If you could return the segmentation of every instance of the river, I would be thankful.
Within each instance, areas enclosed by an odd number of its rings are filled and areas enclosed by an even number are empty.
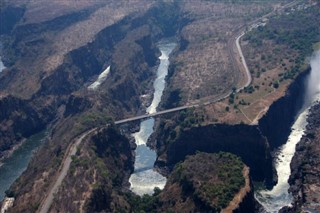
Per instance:
[[[35,150],[39,148],[47,134],[45,131],[42,132],[34,135],[29,138],[16,150],[15,150],[11,156],[3,161],[3,165],[0,168],[0,200],[2,200],[3,199],[5,195],[5,191],[8,190],[11,185],[23,172],[27,167],[30,160]]]
[[[284,145],[279,148],[276,155],[277,155],[275,163],[278,176],[278,183],[274,186],[272,190],[261,190],[256,193],[255,196],[258,201],[264,208],[268,212],[274,213],[279,211],[282,207],[286,206],[290,206],[293,200],[292,195],[288,191],[289,187],[288,180],[291,173],[290,166],[291,161],[294,154],[296,145],[300,140],[304,133],[307,123],[307,119],[310,107],[317,101],[320,101],[320,50],[312,56],[310,63],[311,67],[311,73],[308,77],[306,85],[307,89],[304,106],[298,115],[296,120],[292,127],[292,130],[287,141]]]
[[[129,181],[131,185],[131,190],[135,193],[139,195],[148,194],[152,194],[155,187],[163,188],[167,179],[154,170],[154,163],[157,157],[155,151],[154,151],[147,147],[146,142],[147,144],[148,139],[153,132],[154,122],[154,118],[150,118],[141,122],[140,127],[140,131],[132,134],[135,139],[135,142],[137,145],[135,152],[136,157],[134,167],[134,172],[130,177]],[[157,70],[157,76],[154,83],[154,90],[153,99],[151,104],[146,110],[148,114],[155,113],[160,102],[165,86],[165,78],[168,74],[169,60],[169,56],[177,44],[172,40],[162,40],[158,45],[159,50],[161,51],[160,62],[159,66]]]

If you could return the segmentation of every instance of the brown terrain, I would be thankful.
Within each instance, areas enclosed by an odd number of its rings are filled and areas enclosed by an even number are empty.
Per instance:
[[[205,153],[197,153],[196,155],[187,157],[184,162],[177,164],[175,168],[170,176],[167,184],[163,191],[159,195],[159,201],[161,205],[158,212],[170,211],[173,212],[186,212],[190,211],[195,212],[231,212],[235,211],[244,212],[250,210],[245,208],[241,209],[240,204],[246,202],[254,206],[253,196],[249,174],[249,169],[238,159],[234,156],[226,153],[211,154]],[[239,192],[234,196],[232,195],[236,192]]]
[[[126,2],[120,1],[108,1],[108,4],[102,1],[78,1],[61,0],[57,1],[49,1],[45,2],[33,1],[17,1],[25,7],[26,11],[22,18],[23,21],[16,25],[17,30],[25,31],[28,27],[32,33],[34,26],[45,24],[60,18],[66,17],[72,24],[68,26],[62,26],[69,23],[60,23],[60,25],[52,26],[53,30],[49,29],[44,33],[40,33],[35,37],[33,33],[22,43],[17,39],[17,48],[24,57],[19,60],[15,60],[15,67],[10,68],[22,69],[19,73],[12,78],[6,90],[1,92],[15,95],[15,96],[27,98],[31,96],[39,90],[40,84],[43,79],[47,77],[62,64],[65,59],[67,53],[91,42],[94,38],[101,30],[111,26],[125,17],[138,12],[147,11],[153,2],[151,1],[130,1]],[[80,19],[76,23],[72,23],[72,18]],[[36,44],[36,49],[27,47]],[[11,4],[16,1],[10,1]]]
[[[1,33],[6,68],[0,75],[0,157],[20,144],[22,140],[43,129],[51,129],[46,141],[35,154],[25,172],[7,191],[7,195],[15,197],[14,205],[7,212],[87,212],[162,212],[167,209],[175,212],[179,209],[199,211],[203,210],[249,212],[256,208],[250,179],[264,183],[270,188],[276,181],[272,165],[271,150],[282,142],[282,132],[286,133],[295,112],[292,108],[293,96],[299,97],[299,85],[307,67],[302,52],[285,43],[279,45],[277,40],[267,37],[256,29],[251,30],[241,37],[241,47],[252,77],[252,84],[238,92],[235,91],[247,83],[247,77],[239,53],[235,46],[235,39],[242,30],[249,30],[250,23],[278,8],[276,18],[285,13],[282,6],[291,1],[285,0],[242,2],[231,3],[222,1],[157,1],[143,0],[117,1],[52,0],[37,1],[5,0],[1,7],[1,17],[7,18]],[[127,137],[135,126],[125,125],[120,129],[111,123],[115,121],[143,114],[146,102],[143,98],[150,95],[159,53],[155,45],[161,38],[174,36],[180,45],[172,54],[167,86],[162,102],[162,109],[210,101],[234,91],[232,95],[219,102],[174,114],[157,123],[156,140],[152,143],[159,156],[156,163],[159,170],[163,170],[170,180],[163,191],[155,190],[155,195],[139,197],[130,192],[128,179],[133,170],[133,150],[136,146]],[[110,65],[110,74],[97,90],[87,90],[88,86],[96,80],[98,75]],[[266,27],[283,28],[288,22],[279,23],[269,16]],[[315,10],[307,10],[304,21],[313,16],[319,18]],[[278,102],[289,109],[279,117]],[[196,154],[197,150],[216,153],[222,151],[234,153],[216,154],[201,154]],[[276,132],[269,128],[276,121],[282,127]],[[180,149],[182,141],[190,145],[184,149]],[[185,166],[183,171],[176,171],[180,164]],[[15,19],[9,20],[10,14],[16,14]],[[307,1],[307,5],[315,5],[315,1]],[[229,180],[230,184],[225,186],[222,180]],[[271,140],[280,136],[279,142]],[[294,74],[288,73],[296,67]],[[220,175],[211,173],[215,169]],[[223,167],[226,161],[229,167]],[[290,78],[285,78],[287,71]],[[210,166],[210,172],[205,166]]]
[[[301,53],[289,43],[285,44],[279,44],[279,42],[269,38],[263,38],[257,43],[254,41],[249,41],[252,32],[250,30],[246,35],[242,37],[240,41],[242,50],[252,77],[252,82],[250,87],[246,88],[235,94],[232,100],[228,99],[222,102],[208,106],[203,110],[205,115],[208,116],[208,122],[218,122],[237,123],[241,122],[251,124],[257,124],[259,120],[268,110],[271,104],[285,95],[288,87],[294,77],[286,77],[286,73],[297,67],[301,71],[306,70],[309,62],[303,58],[301,62]],[[291,22],[281,22],[273,21],[271,26],[277,30],[286,29],[286,25],[294,26],[294,18]],[[278,15],[285,13],[277,7]],[[267,24],[270,18],[265,18],[262,23]],[[309,7],[315,2],[309,2]],[[239,59],[238,62],[239,66],[241,66],[240,61]],[[293,26],[291,30],[296,30]],[[291,33],[289,29],[287,33]],[[297,7],[296,5],[291,8]]]
[[[212,97],[229,92],[232,88],[237,86],[241,75],[232,62],[232,57],[229,53],[228,42],[241,27],[248,21],[253,20],[265,13],[270,12],[275,3],[240,3],[242,4],[215,3],[207,1],[202,1],[195,4],[191,1],[186,1],[181,7],[191,21],[181,31],[181,38],[183,41],[180,48],[181,52],[177,53],[174,57],[173,65],[175,72],[170,80],[168,88],[173,91],[179,88],[181,99],[181,105],[195,101],[201,98]]]

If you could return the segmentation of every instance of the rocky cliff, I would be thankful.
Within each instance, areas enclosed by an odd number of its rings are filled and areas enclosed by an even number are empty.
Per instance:
[[[10,149],[21,140],[30,136],[35,133],[40,131],[44,129],[47,123],[55,118],[55,108],[57,107],[57,103],[54,99],[49,102],[42,105],[38,105],[34,102],[17,98],[9,95],[1,98],[0,101],[0,158],[5,157]]]
[[[197,151],[212,152],[226,151],[241,157],[245,164],[250,167],[251,175],[254,181],[264,181],[267,187],[270,188],[276,183],[277,179],[271,155],[272,151],[277,147],[286,142],[290,132],[290,128],[296,115],[302,106],[302,102],[304,93],[304,82],[306,77],[309,73],[309,69],[299,75],[289,86],[285,95],[271,105],[268,111],[260,120],[258,125],[250,125],[240,124],[236,125],[218,124],[201,125],[201,120],[196,122],[190,127],[183,127],[184,122],[179,119],[183,116],[174,116],[167,120],[160,123],[158,132],[156,138],[156,147],[158,151],[158,158],[155,164],[160,168],[168,168],[167,172],[171,170],[178,162],[184,159],[188,155],[193,154]],[[196,120],[192,116],[188,120]]]
[[[320,177],[320,159],[319,155],[320,149],[320,103],[318,103],[311,108],[307,121],[308,123],[305,133],[301,140],[297,145],[295,154],[290,165],[291,169],[291,174],[289,180],[290,187],[290,191],[293,195],[294,199],[294,204],[292,209],[288,210],[290,212],[305,211],[316,212],[320,212],[320,187],[319,183]]]
[[[291,131],[291,127],[294,121],[297,114],[303,105],[305,93],[305,84],[306,76],[310,74],[310,68],[300,74],[288,88],[285,95],[275,102],[270,106],[268,111],[259,121],[259,127],[263,135],[268,139],[271,149],[276,148],[285,143]]]
[[[64,117],[87,110],[95,104],[99,108],[109,108],[108,113],[114,116],[118,119],[130,114],[136,114],[141,105],[139,96],[145,93],[152,79],[155,75],[151,68],[156,65],[158,51],[155,45],[157,36],[162,32],[158,30],[152,31],[151,26],[142,21],[151,14],[147,13],[125,17],[124,19],[100,31],[93,40],[85,45],[66,54],[62,64],[49,74],[41,74],[41,65],[33,73],[39,72],[42,78],[40,82],[35,81],[33,85],[39,84],[38,90],[27,98],[19,97],[9,93],[10,87],[16,84],[14,80],[22,70],[19,60],[26,60],[25,56],[14,57],[18,61],[13,65],[8,67],[8,71],[0,76],[1,88],[6,95],[1,96],[0,126],[2,129],[0,143],[0,157],[2,151],[9,150],[23,138],[42,130],[60,114],[61,109],[67,108]],[[87,92],[87,86],[96,79],[98,74],[111,65],[111,73],[99,92]],[[48,30],[57,30],[51,28],[56,20],[58,24],[69,18],[64,16],[47,22],[43,22],[36,33],[44,34]],[[30,46],[24,46],[25,52],[50,46],[50,43],[41,43]],[[20,43],[26,42],[32,34],[32,30],[14,38]],[[12,44],[11,49],[16,50],[23,47],[16,47]],[[12,32],[14,37],[20,28]],[[64,26],[73,24],[68,22]],[[33,57],[29,54],[28,58]]]
[[[43,146],[37,152],[24,173],[11,187],[8,193],[17,199],[11,212],[35,212],[46,195],[53,181],[65,154],[69,146],[77,136],[89,129],[106,125],[117,119],[137,114],[141,106],[140,96],[149,92],[152,87],[152,81],[156,73],[154,67],[157,62],[158,51],[155,45],[159,38],[165,35],[166,30],[154,23],[159,20],[155,14],[161,14],[158,7],[151,10],[128,14],[113,24],[102,29],[89,41],[83,45],[67,52],[64,56],[61,64],[49,72],[43,72],[39,69],[44,68],[40,63],[38,70],[33,70],[35,75],[41,76],[39,81],[34,81],[35,87],[19,96],[15,96],[17,90],[11,92],[12,99],[30,104],[36,115],[47,112],[51,117],[39,117],[39,123],[43,129],[51,123],[51,132]],[[77,166],[82,171],[85,185],[79,186],[79,193],[73,194],[75,200],[66,201],[66,209],[75,209],[72,202],[80,198],[82,207],[88,212],[110,211],[127,207],[126,201],[121,196],[115,195],[110,197],[110,193],[120,193],[123,188],[122,180],[127,183],[129,171],[132,165],[127,163],[131,160],[131,147],[123,145],[126,141],[118,138],[119,146],[113,144],[112,148],[104,147],[102,143],[109,139],[102,139],[98,144],[100,148],[93,148],[95,152],[86,152],[80,157],[91,160],[99,155],[100,150],[107,149],[105,157],[108,161],[98,160],[96,174],[91,170],[87,172],[83,171],[87,164],[86,160],[78,162],[76,158],[75,171],[67,181],[73,180],[73,176],[78,174]],[[20,122],[14,116],[17,111],[22,110],[23,104],[17,105],[10,111],[10,102],[4,98],[8,96],[1,96],[3,103],[3,114],[4,121],[9,120],[6,131],[13,132],[17,130],[13,124]],[[97,90],[88,90],[87,87],[97,79],[99,73],[109,66],[111,67],[107,78]],[[11,75],[17,75],[21,70],[22,62],[18,61],[0,77],[0,82],[14,79]],[[108,175],[105,171],[107,164],[113,165]],[[30,134],[35,133],[38,129],[30,125]],[[42,42],[29,48],[41,48]],[[5,88],[4,93],[9,93],[10,88]],[[34,119],[32,112],[27,119]],[[109,180],[95,184],[104,178]],[[57,202],[54,208],[61,208]],[[49,42],[45,48],[51,47]],[[84,197],[78,198],[82,192]],[[104,133],[98,134],[103,138]],[[60,199],[66,198],[62,194]],[[142,6],[147,9],[147,4]],[[11,72],[16,69],[16,73]],[[106,200],[111,202],[106,204]]]
[[[198,151],[214,153],[220,151],[229,152],[241,157],[244,163],[250,167],[253,179],[257,181],[271,181],[273,172],[272,169],[272,161],[267,140],[260,132],[257,126],[237,125],[232,126],[223,124],[218,124],[214,125],[211,125],[195,127],[181,131],[178,136],[173,142],[169,144],[165,151],[166,156],[167,156],[165,164],[168,165],[172,169],[175,164],[183,160],[188,155],[192,155]],[[160,164],[165,162],[156,162]]]

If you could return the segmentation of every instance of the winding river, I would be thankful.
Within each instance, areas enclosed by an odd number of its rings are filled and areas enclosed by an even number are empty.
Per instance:
[[[139,195],[148,194],[152,194],[155,187],[163,188],[166,182],[166,178],[161,175],[154,170],[154,163],[157,157],[155,151],[154,151],[147,147],[146,142],[147,144],[148,139],[153,132],[154,122],[154,118],[150,118],[141,122],[140,127],[140,131],[133,134],[133,136],[137,145],[135,152],[136,157],[134,167],[134,172],[131,176],[129,180],[131,186],[131,190],[135,193]],[[157,77],[154,83],[154,90],[153,99],[151,104],[146,110],[148,114],[155,113],[160,102],[165,86],[165,78],[168,74],[169,60],[169,55],[177,45],[174,41],[170,40],[163,40],[157,45],[161,52],[159,68],[157,70]]]
[[[307,123],[307,119],[310,107],[317,101],[320,101],[320,51],[317,51],[312,57],[310,62],[311,66],[311,73],[307,80],[307,89],[304,106],[298,115],[296,120],[292,127],[292,130],[287,141],[287,143],[280,147],[277,153],[276,164],[276,168],[278,176],[278,183],[274,186],[272,190],[262,190],[257,192],[255,196],[258,201],[264,208],[268,212],[278,212],[282,207],[291,205],[293,199],[292,195],[288,191],[289,187],[288,180],[291,172],[290,167],[290,163],[295,152],[296,145],[300,140],[304,133]]]

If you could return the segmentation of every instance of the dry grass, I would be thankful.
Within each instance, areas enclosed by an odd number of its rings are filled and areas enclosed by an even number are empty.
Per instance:
[[[227,44],[228,40],[235,30],[241,26],[247,21],[257,16],[262,13],[265,13],[271,9],[272,4],[258,4],[254,3],[246,4],[238,4],[216,3],[205,1],[198,1],[195,5],[194,1],[186,1],[182,6],[183,11],[193,21],[187,24],[182,30],[182,37],[187,40],[189,44],[186,50],[178,53],[173,62],[177,65],[171,86],[174,88],[182,88],[183,103],[189,102],[196,99],[223,93],[236,85],[238,80],[233,66],[232,65]]]

